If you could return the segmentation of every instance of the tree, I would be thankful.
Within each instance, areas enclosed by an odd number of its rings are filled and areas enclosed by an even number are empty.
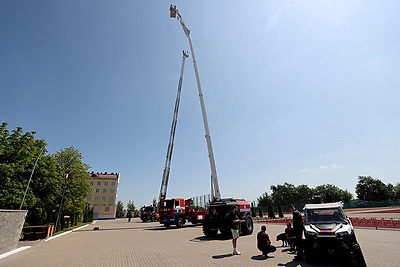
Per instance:
[[[127,206],[127,214],[134,214],[134,213],[136,209],[135,205],[133,201],[129,200]]]
[[[273,193],[271,195],[274,204],[279,205],[287,206],[291,203],[295,203],[298,198],[296,195],[296,190],[294,185],[286,182],[282,185],[272,186],[270,187]]]
[[[268,218],[273,219],[275,219],[275,214],[274,212],[272,203],[271,202],[268,206]]]
[[[79,221],[81,221],[87,198],[90,194],[90,179],[88,175],[88,169],[91,167],[83,162],[81,153],[73,147],[69,147],[55,153],[54,157],[57,163],[58,176],[57,176],[59,188],[62,193],[59,198],[59,214],[70,215],[72,223],[75,224]]]
[[[394,190],[393,195],[394,199],[400,199],[400,183],[397,183],[394,187],[393,192]]]
[[[332,184],[328,184],[324,185],[317,186],[314,190],[315,194],[314,198],[315,202],[324,203],[343,201],[344,202],[349,202],[352,198],[352,194],[347,191],[345,191]]]
[[[371,176],[359,176],[358,178],[358,182],[356,186],[356,193],[359,200],[366,201],[384,201],[389,199],[390,195],[389,191],[387,187],[381,180],[372,178]]]
[[[258,202],[258,206],[265,207],[267,207],[271,202],[272,204],[272,199],[270,195],[269,195],[266,191],[263,195],[258,198],[257,197]]]
[[[123,218],[124,216],[124,206],[122,201],[118,201],[117,203],[116,212],[116,217],[119,218]]]

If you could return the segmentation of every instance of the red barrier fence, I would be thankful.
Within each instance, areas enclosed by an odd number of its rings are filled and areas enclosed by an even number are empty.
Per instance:
[[[400,229],[400,220],[398,219],[389,219],[381,218],[383,219],[373,218],[353,218],[351,217],[350,219],[354,227],[363,227],[367,228],[384,229]],[[269,219],[265,220],[259,219],[260,220],[255,219],[255,222],[261,223],[278,224],[285,224],[289,222],[292,223],[292,219],[286,218],[282,218],[284,219]]]

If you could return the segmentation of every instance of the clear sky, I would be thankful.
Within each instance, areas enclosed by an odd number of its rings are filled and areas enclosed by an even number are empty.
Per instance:
[[[393,184],[399,182],[400,116],[400,1],[314,0],[188,1],[174,1],[191,32],[204,95],[222,196],[243,198],[253,202],[273,185],[288,183],[313,187],[323,184],[333,184],[354,194],[358,175],[371,176]],[[64,1],[2,0],[0,6],[0,120],[9,123],[9,130],[21,125],[25,131],[37,131],[36,138],[47,140],[49,154],[70,146],[79,149],[93,172],[121,172],[118,198],[126,204],[130,199],[138,206],[152,203],[152,199],[158,197],[167,148],[183,50],[189,50],[188,42],[178,21],[169,17],[169,1],[134,1],[74,0]],[[192,62],[190,56],[186,64],[168,193],[167,197],[192,197],[210,193],[210,170],[199,101]]]

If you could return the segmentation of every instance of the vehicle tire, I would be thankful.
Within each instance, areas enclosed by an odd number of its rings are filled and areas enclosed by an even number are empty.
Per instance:
[[[361,267],[365,267],[367,266],[362,252],[361,249],[361,248],[357,242],[354,242],[352,246],[352,248],[353,254],[357,264],[357,266]]]
[[[216,225],[216,224],[215,220],[208,215],[206,215],[206,216],[203,223],[203,232],[205,236],[210,237],[216,237],[218,233],[218,228]]]
[[[164,223],[164,225],[168,230],[171,226],[172,225],[168,223]]]
[[[140,219],[143,221],[141,222],[146,222],[148,220],[144,219]]]
[[[243,235],[251,235],[253,232],[253,221],[250,215],[247,215],[245,218],[245,223],[244,221],[241,225],[241,230]]]
[[[178,228],[182,228],[183,227],[185,223],[185,219],[181,217],[179,217],[176,221],[176,225]]]

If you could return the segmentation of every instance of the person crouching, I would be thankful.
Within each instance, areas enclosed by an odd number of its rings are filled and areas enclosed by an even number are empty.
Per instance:
[[[276,251],[276,247],[272,245],[268,234],[266,232],[266,227],[264,224],[262,227],[261,225],[261,230],[257,235],[257,248],[261,251],[263,256],[266,257],[268,257],[268,253],[274,252]]]

